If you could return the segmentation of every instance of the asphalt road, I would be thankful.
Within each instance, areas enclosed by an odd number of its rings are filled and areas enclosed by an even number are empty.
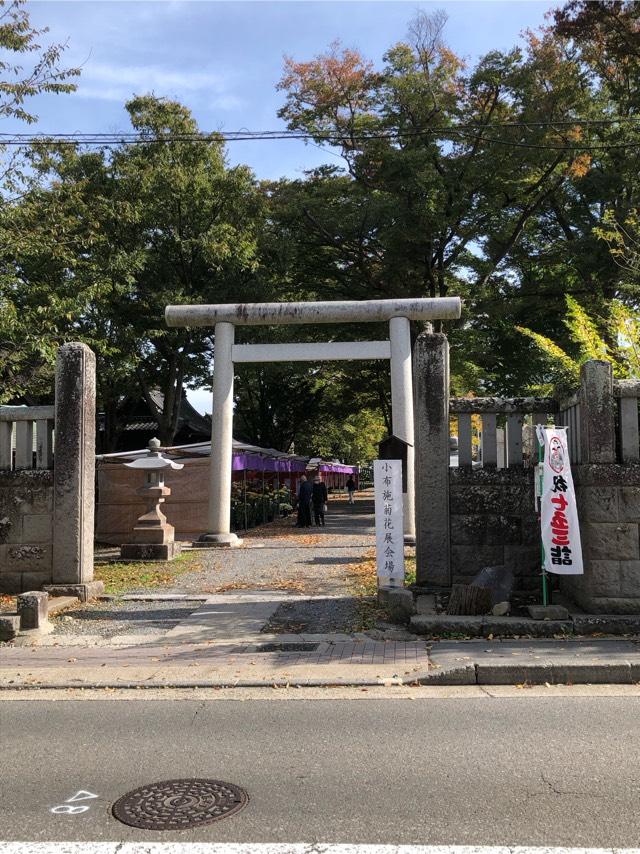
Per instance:
[[[378,699],[248,700],[0,700],[0,840],[40,841],[67,840],[266,842],[506,845],[635,847],[640,837],[640,696],[561,696],[480,697],[476,694],[454,698]],[[209,777],[235,783],[247,789],[251,802],[241,813],[192,832],[150,832],[129,828],[111,817],[111,804],[125,792],[144,784],[179,777]],[[90,808],[76,815],[51,813],[81,789],[99,797],[77,802]]]

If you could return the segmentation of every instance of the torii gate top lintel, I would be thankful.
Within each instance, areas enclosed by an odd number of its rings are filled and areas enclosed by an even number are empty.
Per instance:
[[[210,326],[222,322],[238,325],[276,325],[388,321],[397,316],[417,321],[458,319],[461,314],[461,301],[459,297],[431,298],[306,302],[217,304],[211,305],[170,305],[165,309],[166,324],[171,327],[198,326]]]

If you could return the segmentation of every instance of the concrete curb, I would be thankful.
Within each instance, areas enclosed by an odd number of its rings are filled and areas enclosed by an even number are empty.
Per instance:
[[[93,680],[81,683],[77,681],[59,681],[0,684],[0,691],[70,689],[155,689],[164,688],[187,689],[258,688],[369,687],[396,686],[533,685],[640,684],[640,662],[601,663],[600,664],[552,663],[545,662],[533,664],[495,663],[480,664],[476,663],[443,669],[435,668],[416,673],[409,678],[398,677],[360,678],[354,677],[270,679],[170,680],[136,681]]]
[[[418,674],[403,684],[438,685],[446,686],[465,685],[517,685],[521,684],[536,685],[639,684],[640,680],[640,663],[632,662],[616,662],[601,664],[555,664],[550,663],[528,664],[501,664],[497,663],[475,664]]]

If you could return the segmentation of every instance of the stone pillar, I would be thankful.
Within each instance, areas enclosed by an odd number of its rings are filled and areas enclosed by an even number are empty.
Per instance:
[[[52,579],[54,588],[89,584],[93,578],[94,500],[95,468],[95,356],[87,345],[80,343],[70,343],[60,347],[57,358],[55,384],[55,430],[53,554]],[[77,594],[86,599],[85,590]]]
[[[414,346],[415,447],[416,548],[416,583],[421,586],[445,587],[451,584],[449,520],[449,345],[445,334],[422,332]]]
[[[615,402],[613,394],[613,376],[611,363],[601,360],[590,360],[581,366],[580,405],[580,427],[581,463],[612,463],[616,462],[615,451]]]
[[[233,401],[234,367],[232,357],[232,350],[234,342],[234,324],[224,321],[215,324],[215,338],[213,384],[212,434],[211,446],[208,532],[200,538],[200,543],[212,546],[235,546],[242,542],[235,534],[230,532],[233,434]]]
[[[412,380],[410,323],[406,317],[395,317],[390,320],[389,331],[391,357],[390,362],[392,409],[392,433],[407,444],[407,490],[403,497],[405,542],[415,543],[414,464],[413,385]]]

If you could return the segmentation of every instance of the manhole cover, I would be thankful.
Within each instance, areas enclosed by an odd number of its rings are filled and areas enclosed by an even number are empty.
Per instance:
[[[319,647],[319,643],[306,642],[276,643],[268,643],[262,644],[256,647],[256,651],[261,653],[272,652],[299,651],[304,652],[316,651]]]
[[[129,826],[153,830],[176,830],[192,828],[211,823],[238,812],[248,803],[248,795],[243,789],[233,784],[209,779],[180,779],[161,782],[141,787],[123,796],[114,803],[112,810],[114,817]]]

